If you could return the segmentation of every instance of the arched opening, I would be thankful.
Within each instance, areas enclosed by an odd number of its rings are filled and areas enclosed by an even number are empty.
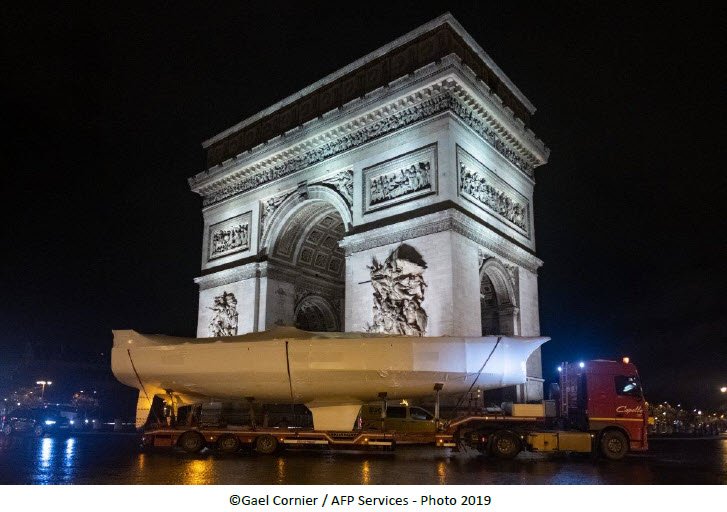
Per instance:
[[[328,300],[316,295],[309,295],[300,300],[296,306],[295,319],[295,327],[303,330],[317,332],[324,332],[339,331],[339,321],[334,309]]]
[[[480,271],[480,287],[482,335],[519,335],[519,310],[517,306],[513,281],[509,273],[502,263],[493,258],[488,258],[484,263]]]
[[[275,308],[275,314],[286,324],[310,331],[339,331],[343,329],[343,306],[345,290],[345,253],[338,245],[345,234],[346,228],[345,222],[338,210],[333,204],[321,199],[307,199],[296,203],[284,217],[279,217],[277,225],[270,227],[274,237],[270,241],[270,250],[268,278],[279,283],[268,290],[269,297],[276,293],[280,295],[267,302]]]

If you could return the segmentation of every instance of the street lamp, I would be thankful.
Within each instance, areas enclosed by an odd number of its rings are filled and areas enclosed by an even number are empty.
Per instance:
[[[49,386],[53,383],[50,381],[41,380],[36,382],[37,385],[41,385],[42,386],[41,399],[42,399],[44,395],[44,391],[46,386]]]

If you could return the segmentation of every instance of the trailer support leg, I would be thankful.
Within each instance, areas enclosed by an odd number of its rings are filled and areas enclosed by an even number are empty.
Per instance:
[[[440,418],[440,392],[443,387],[443,383],[437,383],[434,385],[435,395],[435,414],[434,412],[435,419],[435,423],[438,427]]]

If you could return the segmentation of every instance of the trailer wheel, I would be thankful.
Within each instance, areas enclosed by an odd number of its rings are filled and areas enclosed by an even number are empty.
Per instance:
[[[492,454],[499,458],[506,459],[515,458],[521,450],[521,445],[519,437],[511,431],[498,431],[493,437],[491,441],[491,450]]]
[[[189,453],[196,453],[200,451],[204,448],[205,444],[204,438],[196,431],[187,431],[181,435],[177,443],[182,449]]]
[[[619,460],[623,459],[628,451],[628,442],[626,436],[621,432],[617,430],[608,430],[601,436],[600,445],[602,454],[607,458],[611,460]]]
[[[225,434],[218,439],[216,444],[217,448],[220,452],[231,453],[237,452],[239,449],[241,444],[238,437],[234,435],[230,434]]]
[[[274,436],[267,434],[258,437],[255,446],[258,453],[269,455],[267,454],[272,454],[276,451],[278,447],[278,441]]]

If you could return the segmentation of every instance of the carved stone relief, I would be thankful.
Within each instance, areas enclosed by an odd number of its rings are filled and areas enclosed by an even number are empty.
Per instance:
[[[364,213],[386,207],[436,192],[437,184],[437,144],[433,144],[400,156],[388,161],[377,164],[363,170]]]
[[[504,220],[518,231],[529,238],[529,204],[526,198],[497,176],[489,169],[460,147],[457,145],[457,160],[460,195],[485,210]]]
[[[422,275],[427,266],[417,250],[406,244],[402,244],[390,254],[390,256],[381,264],[374,257],[370,268],[371,282],[374,289],[373,323],[364,329],[368,332],[425,336],[426,332],[428,317],[421,304],[424,299],[424,291],[427,286]]]
[[[211,337],[233,336],[237,335],[238,327],[238,322],[237,301],[234,294],[223,291],[222,295],[216,296],[212,307],[208,308],[214,312],[209,324],[209,333]]]
[[[213,225],[209,228],[208,251],[208,260],[210,260],[250,249],[250,232],[251,216],[252,212],[248,212],[243,214]]]
[[[344,199],[350,209],[353,203],[353,169],[342,171],[337,173],[333,176],[321,182],[332,186]]]
[[[270,223],[272,216],[281,204],[288,196],[290,194],[282,194],[282,195],[264,200],[262,204],[260,219],[260,233],[264,236],[270,226]]]

